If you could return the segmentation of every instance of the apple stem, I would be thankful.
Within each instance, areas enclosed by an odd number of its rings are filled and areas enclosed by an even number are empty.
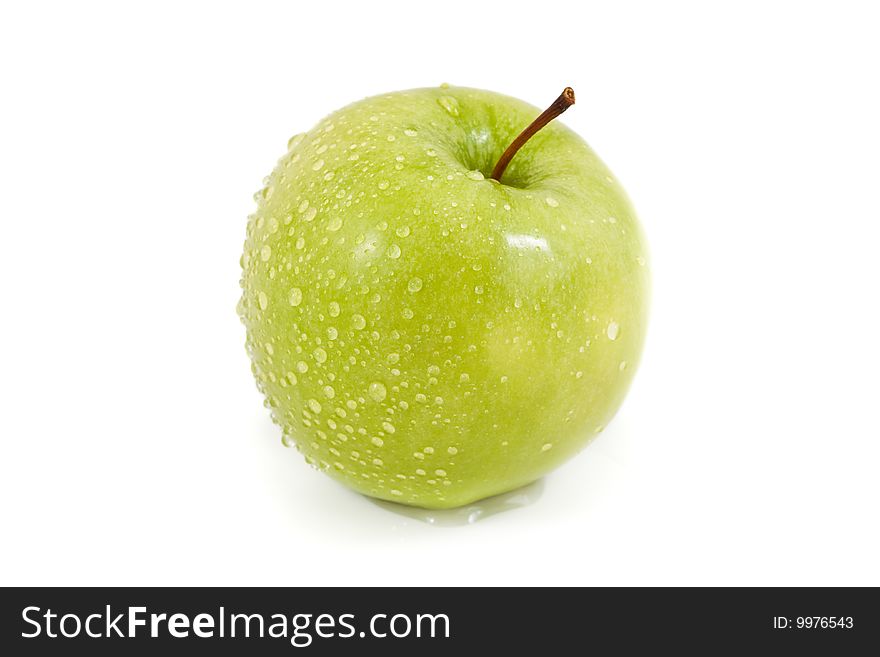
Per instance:
[[[575,96],[572,87],[566,87],[555,101],[545,110],[527,127],[517,136],[500,157],[493,170],[490,178],[500,182],[501,177],[512,159],[524,144],[535,134],[575,103]]]

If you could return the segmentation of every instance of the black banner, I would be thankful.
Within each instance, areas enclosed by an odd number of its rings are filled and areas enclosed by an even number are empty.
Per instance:
[[[626,652],[649,649],[708,654],[724,649],[797,651],[801,654],[853,654],[880,648],[880,604],[876,589],[805,588],[785,589],[576,589],[518,588],[496,589],[209,588],[193,589],[151,588],[8,588],[2,590],[0,649],[4,655],[64,654],[73,649],[92,655],[113,655],[160,651],[166,655],[219,654],[338,654],[447,655],[455,649],[491,647],[493,654],[509,649],[514,654],[586,654],[598,649]]]

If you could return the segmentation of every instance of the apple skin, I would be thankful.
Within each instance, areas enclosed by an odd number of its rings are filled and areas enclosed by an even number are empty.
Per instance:
[[[602,162],[579,136],[556,120],[531,139],[512,160],[500,183],[488,178],[502,151],[541,111],[522,101],[489,91],[445,86],[384,94],[357,102],[328,116],[308,133],[297,135],[256,198],[259,207],[249,219],[242,260],[240,315],[247,329],[247,347],[256,381],[287,446],[295,446],[311,464],[364,495],[427,508],[455,507],[520,487],[544,475],[582,449],[611,419],[622,402],[638,364],[646,328],[649,283],[646,248],[637,219],[626,194]]]

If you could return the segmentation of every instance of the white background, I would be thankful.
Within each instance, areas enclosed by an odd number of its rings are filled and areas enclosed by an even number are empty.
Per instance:
[[[765,584],[879,584],[880,358],[880,106],[878,18],[870,2],[529,3],[441,2],[164,3],[6,3],[0,13],[0,269],[3,293],[0,350],[0,584],[312,584]],[[530,504],[467,523],[461,514],[439,514],[434,525],[361,498],[307,467],[295,452],[284,450],[253,383],[237,316],[239,257],[252,197],[292,136],[331,111],[365,95],[443,82],[489,88],[545,105],[570,83],[580,102],[564,118],[606,161],[633,197],[651,245],[654,280],[652,318],[643,366],[617,419],[589,449],[529,491]]]

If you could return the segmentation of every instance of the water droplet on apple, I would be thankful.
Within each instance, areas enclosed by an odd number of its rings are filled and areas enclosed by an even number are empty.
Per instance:
[[[309,399],[307,403],[310,410],[315,413],[319,413],[322,411],[322,407],[320,403],[315,399]]]
[[[352,317],[352,326],[357,330],[362,330],[366,325],[366,320],[362,315],[358,314],[354,314]]]
[[[544,452],[549,451],[554,446],[550,443],[546,443],[542,446],[541,451]]]
[[[547,205],[554,208],[559,206],[559,202],[554,198],[549,196],[545,198],[545,203],[546,201]]]
[[[382,422],[382,427],[385,432],[391,434],[395,433],[396,429],[393,424],[387,421]]]
[[[336,340],[338,336],[338,332],[336,328],[334,327],[328,327],[327,332],[328,339],[331,341]]]
[[[329,399],[333,399],[335,396],[335,389],[331,386],[326,384],[323,388],[323,392],[325,396]]]
[[[438,103],[444,110],[452,116],[457,117],[459,116],[459,105],[457,100],[451,96],[445,95],[438,98]]]
[[[374,382],[368,385],[368,394],[370,398],[377,402],[381,402],[386,398],[387,394],[387,390],[385,386],[380,382]]]
[[[304,361],[299,361],[296,366],[297,370],[302,374],[307,372],[309,368],[308,364]]]
[[[328,312],[331,317],[338,317],[340,313],[340,306],[338,302],[332,301],[334,302],[330,302]]]
[[[312,166],[312,170],[317,171],[321,169],[324,165],[325,163],[323,159],[319,159],[314,162]]]
[[[289,296],[289,301],[290,305],[295,307],[300,305],[303,299],[303,294],[301,288],[295,287],[291,289]]]
[[[607,336],[611,341],[616,340],[619,334],[619,324],[615,321],[611,321],[608,325],[606,331]]]
[[[287,145],[288,151],[290,151],[297,147],[303,140],[305,136],[305,133],[299,133],[292,136],[288,141]]]
[[[443,469],[436,469],[434,472],[436,476],[443,477],[447,476],[447,472]]]
[[[396,233],[399,237],[404,238],[410,235],[411,230],[409,226],[401,226],[396,229]]]
[[[628,365],[626,361],[621,361],[619,365],[619,371],[624,371],[627,367]]]
[[[409,280],[408,285],[408,289],[410,293],[415,293],[421,290],[423,286],[423,281],[418,277],[414,277]]]
[[[458,449],[455,447],[451,446],[447,448],[447,453],[454,456],[458,453]]]
[[[470,179],[479,181],[481,180],[485,180],[485,177],[481,171],[477,170],[472,170],[467,172],[466,176]]]
[[[306,222],[310,222],[314,220],[314,219],[317,214],[317,209],[314,207],[309,207],[305,212],[302,219]]]
[[[314,350],[313,355],[317,363],[322,363],[326,362],[327,358],[327,352],[323,348],[319,347]]]
[[[342,227],[343,223],[341,216],[335,216],[331,218],[327,225],[326,230],[330,232],[336,232]]]
[[[398,244],[391,244],[387,250],[387,254],[389,258],[394,259],[398,259],[401,255],[401,250]]]
[[[266,310],[268,306],[268,298],[266,294],[261,290],[258,294],[258,303],[261,310]]]
[[[383,439],[379,437],[372,437],[371,439],[371,443],[376,446],[379,447],[383,447],[384,443]]]
[[[404,130],[404,134],[409,137],[414,137],[418,134],[417,130],[413,129],[409,128],[411,129],[406,129]]]
[[[391,489],[390,493],[395,496],[401,496],[403,495],[401,491],[397,489]]]

